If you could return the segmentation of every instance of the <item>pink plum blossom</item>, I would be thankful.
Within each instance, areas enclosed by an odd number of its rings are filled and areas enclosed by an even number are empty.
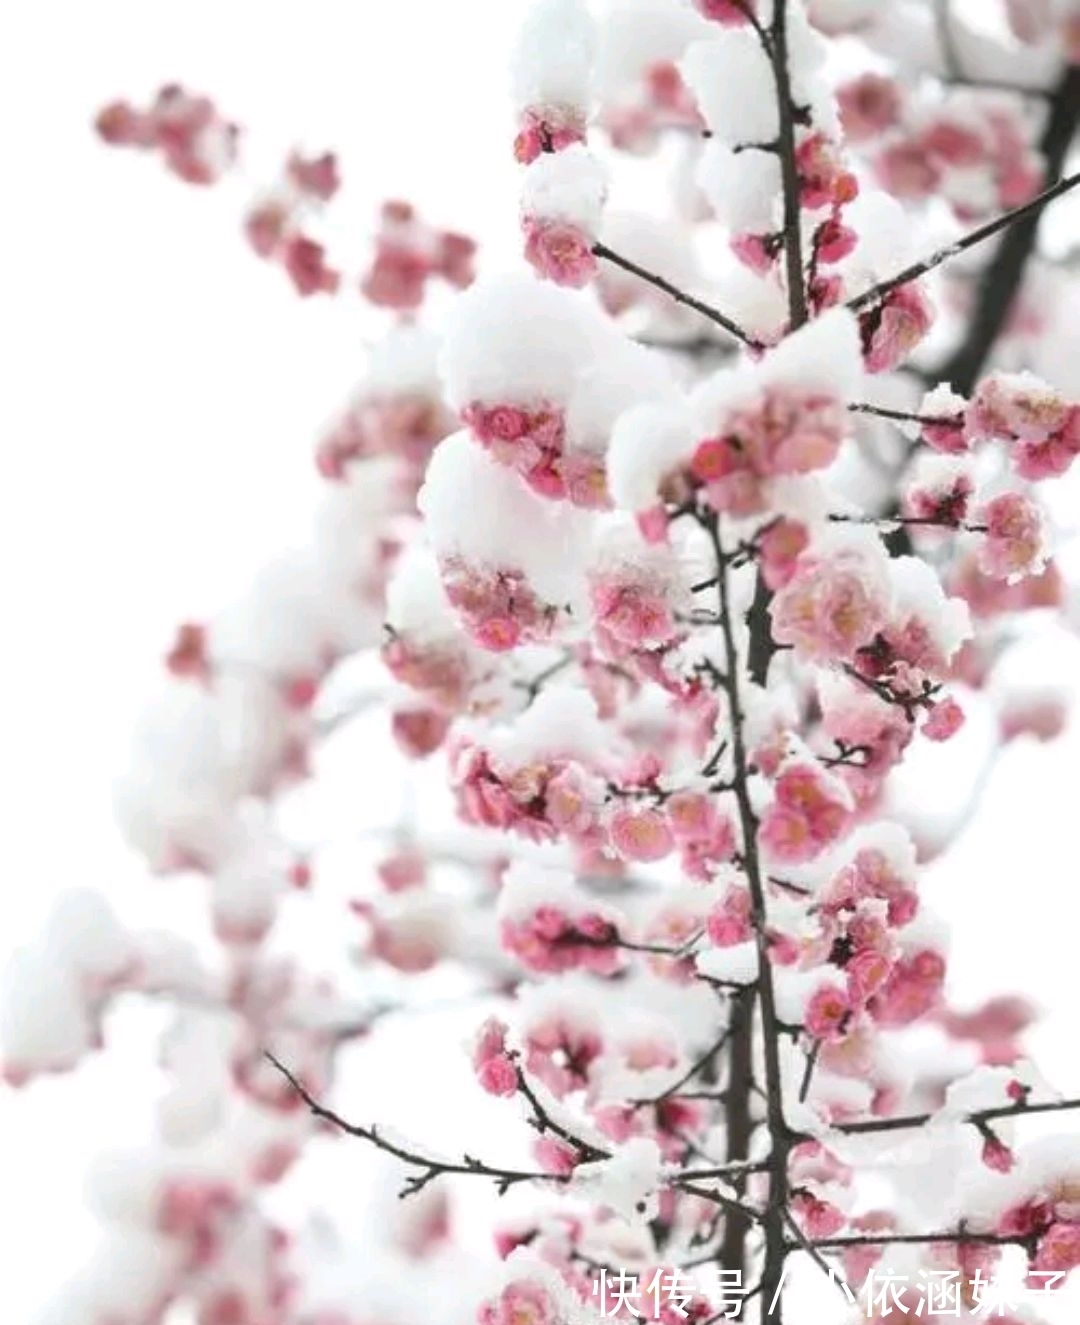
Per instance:
[[[917,285],[909,283],[898,287],[891,291],[877,308],[861,316],[866,366],[870,373],[881,373],[889,371],[905,361],[923,339],[932,324],[933,316],[929,303]]]
[[[525,109],[522,115],[518,132],[514,145],[514,157],[522,164],[530,164],[545,152],[557,152],[575,144],[584,143],[586,138],[586,128],[583,115],[575,108],[564,106],[545,106]]]
[[[649,807],[620,806],[613,814],[607,826],[613,848],[626,859],[643,862],[656,861],[669,854],[674,844],[673,835],[663,815],[659,810]]]
[[[540,275],[560,285],[578,288],[586,286],[596,273],[597,262],[592,250],[592,241],[587,232],[573,222],[556,218],[527,217],[523,219],[526,259]]]
[[[749,15],[756,14],[757,0],[696,0],[697,7],[704,17],[727,26],[738,26],[749,22]]]
[[[921,729],[924,735],[937,742],[947,741],[958,732],[965,722],[965,714],[960,705],[951,697],[934,704]]]
[[[818,1041],[828,1042],[843,1038],[848,1023],[852,1014],[851,1006],[842,990],[832,985],[824,985],[813,994],[808,1003],[804,1017],[804,1025],[808,1034]]]
[[[515,1094],[518,1088],[518,1075],[516,1066],[506,1051],[506,1026],[496,1018],[489,1018],[482,1026],[478,1033],[473,1052],[473,1067],[480,1085],[487,1093],[497,1096],[509,1096]]]
[[[1012,580],[1039,572],[1046,560],[1046,536],[1042,511],[1032,499],[1019,492],[1007,492],[995,498],[978,509],[975,517],[987,532],[981,537],[978,554],[979,565],[983,572],[997,579]]]
[[[805,657],[824,661],[848,659],[873,638],[886,621],[888,610],[888,589],[876,560],[857,546],[842,547],[823,556],[815,554],[812,544],[798,559],[794,573],[776,595],[771,606],[774,636],[781,643],[791,644]]]
[[[851,813],[850,800],[842,785],[817,765],[809,762],[790,762],[783,767],[774,784],[774,799],[762,818],[759,839],[773,857],[787,863],[800,863],[814,858],[837,839],[846,827]]]
[[[839,110],[845,134],[849,142],[860,143],[872,139],[890,129],[899,121],[903,102],[901,91],[896,79],[872,72],[866,72],[840,86],[837,91]]]

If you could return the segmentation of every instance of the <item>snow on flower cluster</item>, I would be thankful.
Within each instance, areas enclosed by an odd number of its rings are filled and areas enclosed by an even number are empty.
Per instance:
[[[142,718],[116,795],[120,827],[151,873],[183,879],[202,905],[199,945],[130,925],[94,891],[71,891],[6,974],[0,1019],[4,1079],[23,1088],[108,1046],[112,1012],[138,996],[172,1006],[152,1147],[102,1159],[89,1187],[107,1234],[99,1258],[59,1299],[63,1325],[158,1325],[177,1307],[207,1325],[350,1325],[430,1316],[429,1276],[469,1280],[466,1316],[487,1325],[559,1325],[597,1321],[596,1273],[625,1265],[645,1283],[709,1263],[754,1272],[767,1305],[797,1245],[859,1286],[878,1268],[956,1275],[973,1311],[972,1283],[1015,1241],[1031,1278],[1080,1266],[1080,1187],[1071,1153],[1015,1136],[1024,1112],[1066,1109],[1023,1056],[1029,1008],[1009,996],[963,1011],[950,1005],[947,938],[920,881],[922,861],[936,849],[892,775],[912,754],[980,729],[1050,740],[1064,720],[1056,697],[1009,684],[1005,662],[1030,617],[1067,600],[1054,517],[1080,451],[1080,405],[1049,369],[1020,357],[1014,331],[1041,321],[1003,307],[972,369],[965,312],[1011,260],[1009,246],[938,251],[927,199],[943,196],[960,226],[1029,200],[1055,165],[1030,97],[1003,88],[1010,58],[1025,79],[1049,50],[1075,58],[1074,4],[1006,5],[1013,45],[958,23],[967,87],[940,77],[956,64],[920,7],[855,0],[615,0],[600,13],[580,0],[537,0],[514,51],[511,82],[523,252],[518,271],[474,278],[475,243],[390,200],[355,276],[322,248],[322,214],[342,185],[337,156],[293,153],[241,221],[254,252],[285,269],[299,295],[358,292],[386,322],[361,381],[316,440],[320,501],[307,542],[268,563],[236,601],[176,630],[161,696]],[[322,1129],[340,1048],[464,977],[473,1029],[461,1051],[478,1093],[530,1143],[507,1165],[473,1145],[413,1143],[369,1116],[361,1090],[352,1135],[388,1153],[409,1214],[374,1203],[390,1279],[418,1297],[384,1311],[376,1266],[357,1289],[319,1283],[320,1241],[292,1228],[277,1195]],[[389,734],[418,780],[398,823],[374,825],[356,767],[345,799],[367,847],[334,878],[335,843],[309,853],[288,830],[340,763],[331,742],[370,701],[331,703],[354,667],[366,667]],[[238,135],[208,100],[166,87],[147,112],[116,102],[97,121],[107,143],[156,150],[185,181],[211,184],[234,162]],[[467,1263],[446,1191],[450,1176],[524,1196],[493,1235],[501,1269]],[[347,950],[335,968],[305,940],[305,906],[329,905]],[[643,1295],[637,1315],[708,1322],[724,1314],[713,1289],[693,1280],[686,1315]],[[653,173],[650,210],[624,208],[619,186],[627,154]],[[428,326],[428,297],[437,281],[459,291],[437,335]],[[360,764],[396,777],[399,761],[368,749],[366,725]],[[956,257],[939,317],[931,300],[937,267]],[[372,998],[347,997],[345,970]]]

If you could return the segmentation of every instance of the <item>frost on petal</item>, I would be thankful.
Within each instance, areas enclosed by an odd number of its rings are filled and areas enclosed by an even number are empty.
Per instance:
[[[579,287],[585,285],[597,271],[597,261],[592,249],[600,229],[607,186],[605,172],[596,158],[583,146],[575,144],[558,153],[543,153],[528,167],[521,201],[521,219],[525,240],[525,257],[539,274],[560,286]]]
[[[992,578],[1014,583],[1028,576],[1036,575],[1044,568],[1049,550],[1044,514],[1038,504],[1026,494],[1006,491],[977,509],[976,517],[986,528],[980,539],[978,559],[980,569]]]
[[[437,564],[431,550],[421,545],[414,545],[398,560],[387,588],[387,620],[396,635],[406,635],[417,643],[434,644],[457,639],[461,633],[439,576]]]
[[[673,849],[674,841],[670,829],[660,811],[651,807],[619,807],[611,817],[608,825],[612,846],[623,859],[640,862],[653,862],[664,858]]]
[[[706,40],[694,42],[687,50],[680,64],[684,78],[695,96],[710,129],[721,142],[733,147],[749,144],[770,142],[778,136],[779,125],[772,71],[757,35],[749,27],[724,29]]]
[[[600,976],[615,976],[624,966],[624,955],[618,944],[623,918],[613,908],[593,900],[576,887],[570,874],[521,861],[511,866],[504,875],[497,911],[502,946],[528,970],[542,975],[575,970],[589,971]]]
[[[960,527],[968,517],[971,496],[974,489],[970,466],[965,459],[954,455],[930,451],[919,454],[911,468],[909,481],[903,494],[902,507],[904,515],[954,528]]]
[[[859,648],[869,643],[887,619],[891,599],[890,562],[876,534],[867,529],[832,529],[818,537],[798,559],[794,576],[774,598],[771,609],[776,641],[791,644],[806,658],[821,660],[850,658]]]

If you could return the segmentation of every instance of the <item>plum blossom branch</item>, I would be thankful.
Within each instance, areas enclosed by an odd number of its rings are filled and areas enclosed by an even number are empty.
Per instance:
[[[886,682],[866,676],[856,668],[846,663],[843,670],[850,678],[874,693],[885,702],[902,709],[909,722],[913,722],[919,710],[932,706],[935,695],[940,692],[941,686],[928,680],[924,680],[921,692],[911,695],[899,693]]]
[[[801,1249],[813,1260],[815,1264],[835,1285],[849,1303],[854,1303],[856,1299],[855,1295],[847,1281],[823,1256],[820,1249],[820,1243],[816,1244],[809,1239],[789,1212],[785,1212],[785,1220],[794,1237],[793,1249]]]
[[[760,971],[757,983],[757,998],[762,1023],[765,1077],[766,1114],[772,1147],[769,1164],[769,1198],[765,1216],[766,1239],[764,1277],[768,1300],[775,1300],[782,1283],[784,1252],[783,1215],[788,1203],[788,1159],[791,1137],[783,1109],[783,1082],[779,1048],[781,1029],[776,1000],[768,941],[764,878],[758,855],[757,841],[758,823],[749,790],[750,765],[743,726],[744,719],[739,678],[740,660],[734,633],[728,575],[728,562],[720,539],[717,518],[703,518],[703,525],[711,543],[717,567],[720,615],[726,667],[724,679],[728,703],[734,773],[734,789],[744,841],[744,869],[747,880]]]
[[[973,1232],[962,1230],[908,1234],[892,1233],[843,1235],[827,1238],[788,1242],[789,1249],[838,1249],[861,1246],[867,1247],[891,1245],[934,1245],[941,1244],[998,1246],[1025,1245],[1025,1239],[1012,1235]]]
[[[763,348],[763,344],[721,311],[684,291],[656,273],[651,272],[613,250],[599,241],[592,246],[592,252],[596,257],[609,262],[660,290],[677,302],[692,309],[722,328],[746,347],[757,350]]]
[[[685,1085],[714,1060],[728,1041],[731,1034],[731,1027],[726,1027],[720,1035],[690,1066],[675,1082],[657,1095],[639,1099],[633,1102],[636,1107],[659,1104],[679,1094],[681,1087]]]
[[[978,1110],[965,1115],[963,1121],[976,1125],[997,1120],[1015,1118],[1024,1116],[1080,1109],[1080,1099],[1028,1103],[1025,1099],[1014,1104]],[[933,1113],[920,1114],[840,1123],[834,1125],[836,1130],[845,1134],[862,1134],[921,1128],[934,1119]]]
[[[955,242],[936,251],[926,258],[910,265],[892,277],[875,285],[848,301],[847,306],[852,312],[858,312],[881,301],[892,291],[917,279],[967,250],[1030,216],[1038,214],[1050,203],[1080,185],[1080,171],[1062,179],[1026,203],[1002,214],[981,226],[977,227]]]
[[[1031,211],[1008,231],[990,266],[981,279],[967,333],[949,360],[937,369],[935,377],[950,383],[963,395],[971,391],[1011,311],[1037,237],[1039,211]],[[1047,122],[1038,149],[1045,162],[1045,182],[1051,186],[1061,179],[1066,159],[1080,116],[1080,66],[1069,63],[1052,95]]]
[[[567,1175],[494,1167],[467,1155],[459,1162],[441,1160],[419,1154],[384,1137],[375,1126],[369,1127],[351,1123],[318,1101],[290,1069],[271,1053],[266,1052],[265,1057],[285,1079],[314,1116],[348,1135],[368,1141],[378,1149],[398,1159],[418,1172],[408,1178],[401,1192],[401,1196],[414,1195],[438,1177],[452,1175],[465,1175],[489,1179],[495,1182],[500,1194],[521,1183],[533,1181],[541,1181],[565,1184],[569,1179]]]
[[[568,1144],[576,1151],[582,1162],[593,1162],[610,1158],[610,1153],[580,1138],[553,1118],[543,1105],[527,1080],[524,1072],[516,1061],[517,1075],[517,1089],[527,1101],[533,1113],[532,1124],[540,1134],[550,1132]]]
[[[802,231],[800,206],[801,190],[796,151],[795,124],[795,109],[788,58],[787,0],[776,0],[768,41],[764,43],[776,85],[779,126],[778,146],[783,188],[783,233],[790,330],[796,330],[806,323],[809,315],[802,249]]]
[[[937,416],[899,410],[864,402],[849,403],[847,407],[850,412],[863,414],[891,421],[916,424],[925,427],[953,427],[960,429],[963,425],[962,415],[950,416]]]
[[[830,513],[827,518],[831,523],[868,525],[886,528],[905,527],[926,527],[976,533],[986,533],[989,527],[984,524],[953,520],[943,516],[859,515],[840,513]]]
[[[757,35],[767,53],[771,53],[772,39],[769,30],[764,27],[758,16],[751,0],[731,0],[732,6],[740,12]]]

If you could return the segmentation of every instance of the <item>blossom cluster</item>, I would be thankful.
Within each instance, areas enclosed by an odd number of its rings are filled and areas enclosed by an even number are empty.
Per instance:
[[[321,499],[307,542],[269,564],[239,599],[205,621],[183,623],[166,655],[163,694],[142,721],[116,799],[121,830],[152,873],[183,877],[205,906],[203,949],[128,926],[94,894],[72,894],[14,966],[0,1015],[5,1080],[24,1089],[108,1046],[110,1011],[128,994],[172,1005],[155,1149],[104,1161],[91,1187],[109,1236],[99,1262],[69,1288],[52,1319],[71,1325],[159,1325],[177,1305],[206,1325],[355,1325],[381,1319],[378,1290],[324,1284],[319,1247],[287,1224],[276,1199],[325,1125],[388,1154],[409,1201],[376,1206],[391,1276],[419,1284],[458,1229],[444,1189],[453,1178],[543,1194],[497,1226],[468,1317],[487,1325],[582,1325],[622,1311],[672,1325],[726,1316],[726,1287],[744,1282],[762,1320],[791,1315],[788,1262],[804,1254],[878,1322],[921,1318],[893,1292],[897,1279],[955,1289],[957,1312],[975,1317],[1007,1244],[1051,1292],[1080,1262],[1080,1176],[1069,1146],[1018,1136],[1028,1115],[1069,1111],[1025,1057],[1029,1008],[1014,997],[958,1010],[947,985],[949,942],[920,874],[936,845],[898,795],[895,774],[912,756],[982,726],[1004,740],[1061,728],[1057,697],[1010,688],[1008,662],[1018,639],[1067,601],[1053,512],[1080,450],[1080,404],[1050,365],[1016,361],[1004,304],[970,381],[941,369],[973,334],[956,296],[938,302],[935,271],[954,258],[972,299],[1001,280],[1010,250],[979,247],[1017,218],[935,249],[922,202],[940,190],[960,225],[1026,205],[1064,169],[1023,94],[998,87],[1002,52],[1039,63],[1054,36],[1057,114],[1074,91],[1072,4],[1006,7],[1019,47],[996,48],[984,86],[952,87],[955,61],[906,0],[617,0],[602,17],[582,0],[536,0],[513,56],[513,145],[521,181],[519,270],[475,277],[473,240],[430,225],[405,201],[385,203],[357,277],[326,258],[316,220],[341,186],[337,156],[294,154],[240,222],[255,253],[283,267],[299,295],[358,292],[387,324],[363,376],[314,447]],[[480,1006],[463,1057],[485,1102],[525,1128],[529,1158],[504,1167],[488,1154],[436,1152],[363,1115],[352,1124],[327,1104],[341,1047],[463,971]],[[330,744],[370,706],[349,684],[363,668],[400,759],[357,742],[360,765],[422,777],[423,812],[359,836],[375,844],[335,889],[333,849],[300,850],[287,828],[335,765]],[[175,175],[209,184],[231,164],[237,135],[208,101],[169,87],[146,113],[118,102],[98,118],[106,142],[161,151]],[[352,999],[305,946],[305,916],[327,906],[368,999]],[[617,210],[617,179],[629,153],[659,174],[674,162],[664,219]],[[608,1314],[595,1299],[596,1272],[621,1264],[636,1283],[674,1284],[704,1266],[677,1301],[646,1294]],[[438,281],[458,291],[440,332],[428,329],[428,297]]]

